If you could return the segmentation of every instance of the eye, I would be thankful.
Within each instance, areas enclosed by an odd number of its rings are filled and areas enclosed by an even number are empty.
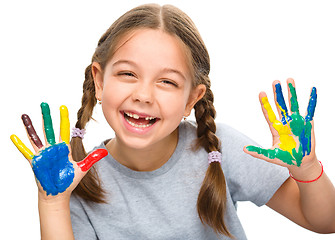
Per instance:
[[[131,72],[120,72],[116,75],[121,76],[132,77],[136,77],[134,76],[136,75]]]
[[[164,80],[161,81],[161,83],[168,85],[169,85],[177,87],[179,86],[173,81],[164,79]]]

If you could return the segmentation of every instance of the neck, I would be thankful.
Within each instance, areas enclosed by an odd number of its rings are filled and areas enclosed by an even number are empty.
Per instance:
[[[157,143],[145,149],[137,149],[131,148],[116,138],[113,139],[106,144],[107,149],[113,157],[116,160],[123,165],[133,170],[138,171],[152,171],[157,169],[164,165],[170,158],[175,150],[178,142],[178,128],[173,132],[169,136]]]

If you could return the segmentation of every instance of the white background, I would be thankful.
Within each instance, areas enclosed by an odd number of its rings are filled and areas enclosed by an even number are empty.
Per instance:
[[[214,3],[207,1],[154,1],[161,4],[170,3],[177,6],[187,13],[196,24],[208,48],[211,58],[211,76],[217,112],[217,121],[226,123],[236,128],[266,147],[270,147],[271,137],[262,115],[258,100],[258,93],[263,90],[272,96],[272,80],[284,81],[289,77],[295,78],[301,111],[306,108],[311,86],[318,88],[318,102],[315,118],[315,125],[317,141],[317,154],[331,180],[335,184],[334,133],[334,115],[335,45],[334,26],[335,22],[334,5],[331,1],[287,1],[259,1],[218,1]],[[10,141],[9,136],[14,132],[29,146],[20,116],[23,112],[30,115],[38,132],[42,135],[39,103],[43,101],[48,102],[51,107],[56,134],[58,134],[58,107],[63,104],[68,105],[72,125],[76,120],[76,113],[80,105],[85,68],[89,63],[99,38],[110,25],[122,14],[131,8],[149,1],[55,1],[51,3],[44,1],[13,1],[1,3],[0,10],[1,42],[0,46],[1,90],[1,169],[1,180],[0,215],[1,223],[0,239],[40,239],[37,201],[37,192],[33,175],[28,164]],[[306,240],[325,239],[334,239],[335,235],[319,235],[303,229],[266,207],[259,208],[249,203],[239,203],[238,212],[250,240],[269,239],[302,239]],[[84,142],[88,150],[105,139],[113,136],[113,132],[106,124],[98,106],[94,115],[98,122],[89,124]],[[284,96],[287,88],[283,85]]]

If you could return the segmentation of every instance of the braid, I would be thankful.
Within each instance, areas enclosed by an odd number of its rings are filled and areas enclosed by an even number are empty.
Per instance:
[[[197,134],[198,138],[196,144],[196,148],[197,150],[200,146],[204,147],[207,152],[215,151],[219,151],[220,145],[219,140],[215,134],[216,130],[216,125],[214,120],[216,115],[215,109],[213,105],[214,96],[210,88],[207,88],[205,95],[195,106],[195,115],[198,126],[197,130]]]
[[[205,177],[198,196],[197,205],[198,214],[202,223],[206,223],[218,233],[224,234],[230,237],[232,236],[229,232],[224,222],[224,217],[226,206],[226,184],[224,175],[221,166],[220,162],[212,162],[207,169]],[[197,140],[195,144],[195,148],[203,147],[207,152],[216,151],[220,151],[220,142],[218,138],[215,134],[216,130],[215,118],[216,112],[213,103],[214,98],[212,92],[209,87],[207,87],[205,96],[195,105],[195,112],[196,120],[198,125],[197,130]]]
[[[92,72],[91,67],[92,69],[92,64],[91,64],[86,68],[85,73],[85,80],[83,84],[83,91],[82,102],[81,100],[82,105],[77,114],[78,122],[77,120],[76,126],[77,128],[84,129],[87,122],[91,119],[94,106],[96,105],[95,90],[94,81],[92,76]]]
[[[196,120],[198,124],[197,133],[198,137],[194,148],[202,147],[208,152],[220,150],[220,142],[215,134],[216,130],[216,126],[214,120],[216,113],[213,104],[213,94],[210,89],[210,81],[208,77],[210,69],[210,59],[206,48],[198,31],[190,18],[184,13],[178,9],[169,5],[161,7],[155,4],[148,4],[133,9],[129,11],[116,20],[100,39],[92,60],[100,64],[102,70],[104,69],[108,61],[113,55],[120,45],[122,37],[133,30],[141,28],[163,29],[168,33],[175,35],[181,39],[190,51],[190,63],[194,70],[194,86],[201,84],[205,84],[207,89],[204,97],[194,106],[195,110]],[[226,183],[220,163],[216,162],[212,162],[208,168],[201,188],[199,193],[197,207],[199,216],[202,222],[213,228],[215,232],[231,236],[224,222],[224,216],[226,204]],[[78,120],[75,127],[83,129],[92,117],[92,112],[96,103],[95,94],[95,88],[90,65],[86,68],[83,89],[82,105],[77,114]],[[106,202],[104,199],[105,193],[102,188],[97,173],[93,167],[82,180],[75,190],[74,193],[86,200],[98,203]],[[81,138],[72,138],[71,143],[73,157],[77,162],[87,156]]]
[[[92,117],[93,110],[96,103],[94,82],[91,69],[92,65],[91,63],[85,70],[85,80],[83,84],[83,88],[82,105],[77,114],[78,119],[76,125],[77,128],[84,129],[87,123]],[[105,193],[101,186],[101,184],[96,170],[93,166],[80,182],[76,188],[73,193],[77,195],[83,199],[98,203],[105,203],[104,196]],[[87,156],[81,137],[72,137],[71,142],[72,156],[75,161],[80,161]]]

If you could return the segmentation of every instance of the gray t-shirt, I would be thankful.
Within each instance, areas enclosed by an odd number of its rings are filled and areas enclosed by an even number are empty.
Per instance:
[[[88,203],[75,196],[71,196],[71,218],[75,238],[80,240],[105,239],[150,239],[154,240],[175,239],[230,239],[224,236],[217,236],[211,228],[202,224],[198,216],[196,207],[198,194],[208,166],[207,153],[203,148],[193,153],[191,146],[196,136],[196,128],[195,123],[184,121],[179,125],[179,140],[175,151],[169,160],[160,168],[150,172],[140,172],[134,171],[122,165],[109,155],[96,164],[103,186],[108,194],[108,204],[102,204]],[[289,176],[287,169],[252,157],[243,152],[243,146],[256,143],[237,131],[223,124],[217,124],[217,135],[222,143],[222,165],[227,185],[227,205],[225,220],[229,230],[238,240],[247,239],[237,215],[236,206],[237,201],[250,201],[259,206],[266,204],[276,191]],[[103,143],[97,148],[106,148]]]

